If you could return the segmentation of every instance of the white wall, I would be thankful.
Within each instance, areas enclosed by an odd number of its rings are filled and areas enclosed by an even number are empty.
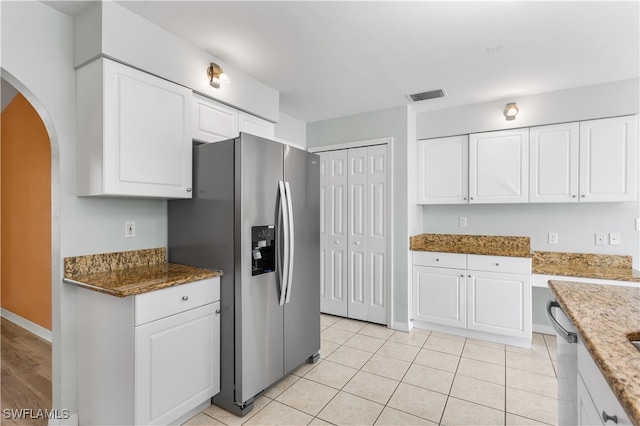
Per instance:
[[[393,137],[393,186],[394,194],[393,215],[394,219],[393,226],[393,287],[394,291],[393,316],[392,321],[406,325],[409,312],[408,306],[409,290],[409,278],[407,273],[408,253],[407,196],[407,176],[406,172],[408,124],[406,107],[399,107],[307,124],[307,144],[308,148],[322,146],[389,137]]]
[[[73,31],[72,18],[38,2],[4,2],[0,3],[1,25],[1,60],[2,76],[25,95],[42,117],[51,139],[52,147],[52,211],[53,225],[52,246],[53,374],[53,408],[76,411],[77,390],[76,375],[76,288],[62,282],[62,258],[70,256],[144,248],[165,247],[167,243],[166,201],[81,198],[75,197],[75,91],[75,72],[73,66]],[[124,220],[134,219],[138,228],[135,239],[124,240]]]
[[[272,88],[242,73],[220,60],[188,43],[182,39],[111,1],[93,2],[74,18],[76,37],[74,66],[78,67],[102,55],[115,59],[124,63],[190,88],[194,91],[272,122],[277,122],[279,114],[279,92]],[[222,67],[230,80],[230,84],[224,84],[218,89],[212,88],[209,84],[206,71],[212,61]]]
[[[631,203],[575,204],[538,204],[423,206],[423,233],[436,233],[530,236],[532,250],[631,255],[634,259],[634,267],[638,268],[640,264],[640,233],[635,230],[635,218],[640,216],[640,202]],[[640,111],[639,100],[639,80],[635,79],[510,99],[518,104],[520,111],[515,121],[507,122],[502,114],[506,101],[497,101],[443,110],[417,113],[418,138],[422,139],[517,127],[527,127],[562,122],[575,121],[631,114],[636,114]],[[621,233],[621,243],[617,246],[595,246],[595,233]],[[548,232],[558,232],[559,240],[557,245],[549,245],[547,237]],[[468,227],[460,228],[457,221],[460,216],[467,217]]]
[[[275,135],[276,139],[286,141],[305,147],[307,146],[306,137],[306,123],[281,111],[279,116],[279,120],[275,125]]]

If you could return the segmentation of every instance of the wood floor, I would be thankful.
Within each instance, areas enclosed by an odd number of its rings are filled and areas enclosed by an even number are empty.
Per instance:
[[[51,352],[51,344],[26,330],[5,319],[0,319],[1,337],[1,401],[0,424],[5,425],[46,425],[49,421],[42,413],[46,410],[51,410],[52,405]],[[22,410],[18,416],[10,415],[11,411],[4,410]]]

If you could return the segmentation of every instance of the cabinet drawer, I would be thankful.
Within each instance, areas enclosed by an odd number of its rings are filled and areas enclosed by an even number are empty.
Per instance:
[[[604,412],[609,416],[617,416],[617,424],[622,425],[630,425],[632,424],[625,412],[620,403],[584,345],[580,339],[577,350],[578,356],[578,371],[595,406],[600,417]],[[602,418],[598,419],[604,423]]]
[[[219,277],[212,278],[193,282],[138,295],[135,296],[135,326],[166,317],[201,306],[211,303],[220,299]]]
[[[472,270],[510,273],[525,274],[531,274],[531,258],[508,257],[502,256],[470,255],[468,255],[467,262],[467,269]]]
[[[413,251],[413,265],[449,268],[462,269],[466,269],[467,259],[467,254],[435,252]]]

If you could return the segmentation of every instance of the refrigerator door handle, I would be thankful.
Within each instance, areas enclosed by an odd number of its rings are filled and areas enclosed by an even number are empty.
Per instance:
[[[286,201],[287,198],[285,190],[285,185],[283,181],[279,181],[279,197],[280,201],[279,212],[279,222],[282,218],[283,243],[283,252],[281,257],[280,280],[280,296],[279,305],[284,305],[286,296],[289,278],[288,276],[289,270],[289,212],[287,208]]]
[[[288,275],[287,273],[288,280],[286,296],[286,300],[285,303],[289,303],[291,297],[293,272],[294,258],[295,249],[294,242],[294,221],[292,203],[292,196],[289,182],[284,181],[287,204],[289,224],[289,228],[288,232],[289,236],[289,254],[287,268],[288,266]]]

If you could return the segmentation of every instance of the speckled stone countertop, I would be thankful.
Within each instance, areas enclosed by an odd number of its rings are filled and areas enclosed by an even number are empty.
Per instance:
[[[533,253],[532,262],[532,273],[538,274],[592,278],[623,281],[640,282],[640,272],[632,268],[632,257],[630,256],[552,252],[543,252],[539,251]]]
[[[632,269],[632,256],[616,255],[586,254],[577,253],[530,251],[530,237],[468,235],[446,234],[423,234],[410,237],[410,250],[471,254],[519,257],[532,257],[532,273],[537,274],[601,279],[623,281],[640,282],[640,271]]]
[[[472,254],[491,255],[515,257],[531,257],[530,244],[530,237],[500,236],[463,235],[447,234],[422,234],[410,237],[410,250]]]
[[[640,337],[640,288],[634,287],[611,286],[551,280],[549,285],[559,303],[582,337],[586,347],[631,420],[635,425],[640,425],[640,351],[636,350],[629,341],[630,336]]]
[[[140,294],[173,286],[209,278],[222,276],[222,271],[216,271],[180,264],[166,263],[166,248],[139,250],[64,258],[65,282],[114,296],[123,297]]]

